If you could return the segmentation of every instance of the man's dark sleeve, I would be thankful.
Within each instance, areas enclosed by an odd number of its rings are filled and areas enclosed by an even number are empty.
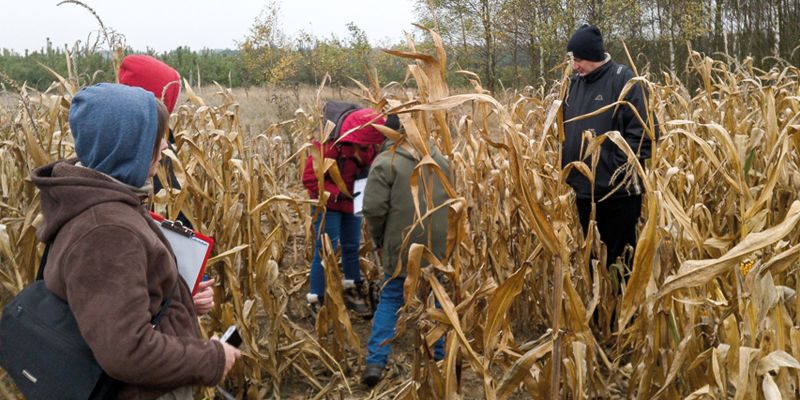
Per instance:
[[[619,131],[631,148],[639,157],[642,160],[649,158],[651,154],[652,143],[644,128],[630,106],[622,105],[618,111],[621,124]],[[645,91],[641,83],[636,83],[623,98],[635,107],[645,124],[648,124],[648,118],[646,104]],[[625,76],[625,83],[634,77],[632,71],[627,70]],[[654,120],[655,124],[654,135],[657,140],[659,134],[658,121]]]

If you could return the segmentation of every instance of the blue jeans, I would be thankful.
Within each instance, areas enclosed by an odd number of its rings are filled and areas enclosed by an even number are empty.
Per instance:
[[[314,256],[311,264],[310,279],[310,293],[318,295],[320,300],[324,299],[325,287],[325,274],[321,258],[321,238],[320,225],[324,216],[324,232],[329,236],[334,251],[341,246],[341,261],[345,279],[361,282],[361,277],[358,252],[361,238],[361,218],[351,214],[328,210],[324,215],[321,211],[314,222],[315,244]],[[312,215],[316,211],[312,206]]]
[[[397,313],[404,303],[403,292],[404,278],[398,277],[388,282],[382,289],[379,302],[373,318],[373,324],[371,334],[368,343],[368,353],[366,360],[366,365],[375,365],[386,366],[391,349],[390,344],[380,345],[385,341],[395,336],[395,334],[398,317]],[[436,343],[434,347],[434,359],[439,360],[444,359],[444,338],[442,337]],[[385,280],[389,280],[392,275],[385,275]]]

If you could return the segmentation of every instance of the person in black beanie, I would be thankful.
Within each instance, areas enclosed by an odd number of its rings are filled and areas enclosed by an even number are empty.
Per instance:
[[[614,62],[605,51],[602,34],[597,27],[586,24],[577,29],[570,39],[567,47],[575,74],[570,80],[563,110],[565,137],[562,147],[562,169],[572,162],[584,162],[591,167],[591,157],[586,152],[588,145],[583,133],[590,132],[593,137],[618,130],[644,166],[644,160],[650,157],[652,143],[643,126],[636,117],[632,105],[647,125],[646,94],[641,85],[634,85],[623,97],[630,104],[621,104],[593,117],[581,119],[575,119],[616,102],[624,86],[635,75],[628,67]],[[637,173],[626,173],[627,157],[613,142],[607,140],[602,143],[593,183],[574,168],[567,177],[567,182],[575,191],[579,219],[585,236],[591,219],[595,219],[601,240],[606,244],[608,265],[615,264],[627,245],[636,248],[636,227],[642,208],[642,187]],[[630,257],[624,257],[623,262],[630,266],[633,260],[632,253]],[[658,138],[658,123],[654,120],[656,129],[654,133]]]
[[[396,131],[400,130],[401,126],[401,124],[399,118],[396,114],[389,114],[386,119],[385,122],[384,126],[385,126],[392,129]]]
[[[588,24],[584,24],[572,36],[568,43],[568,52],[572,52],[573,59],[590,61],[595,62],[600,62],[604,61],[606,57],[602,34],[597,27]]]

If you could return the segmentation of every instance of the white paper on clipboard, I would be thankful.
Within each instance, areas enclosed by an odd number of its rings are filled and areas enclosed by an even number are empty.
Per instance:
[[[206,263],[211,252],[214,242],[213,238],[192,230],[182,225],[181,221],[170,221],[159,215],[151,211],[150,215],[159,227],[165,238],[169,243],[175,255],[179,274],[186,282],[191,291],[192,295],[196,293],[205,271]]]
[[[365,188],[366,188],[367,178],[359,179],[354,181],[353,193],[358,193],[353,200],[353,213],[357,216],[361,217],[363,209],[363,203]]]
[[[210,244],[196,237],[187,237],[167,229],[162,226],[162,232],[170,243],[176,258],[180,275],[186,282],[189,288],[193,290],[202,272],[209,245]]]

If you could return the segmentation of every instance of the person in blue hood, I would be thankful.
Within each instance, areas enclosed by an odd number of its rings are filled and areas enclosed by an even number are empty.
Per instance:
[[[75,144],[75,151],[82,166],[98,171],[132,187],[139,188],[144,187],[147,182],[153,157],[160,158],[162,147],[156,148],[156,140],[160,139],[157,130],[159,122],[158,104],[155,98],[144,90],[129,90],[125,86],[114,84],[103,83],[82,89],[74,98],[69,113],[69,123]]]
[[[165,142],[169,114],[163,104],[144,89],[104,83],[82,89],[74,96],[69,114],[69,123],[78,159],[61,160],[35,170],[31,180],[39,188],[44,223],[37,229],[37,235],[42,242],[51,244],[44,272],[44,282],[49,290],[68,303],[83,336],[101,368],[118,383],[117,399],[191,398],[195,387],[217,385],[241,355],[237,349],[221,342],[202,338],[190,289],[179,276],[172,250],[160,229],[150,216],[144,203],[151,191],[150,181],[155,174]]]

